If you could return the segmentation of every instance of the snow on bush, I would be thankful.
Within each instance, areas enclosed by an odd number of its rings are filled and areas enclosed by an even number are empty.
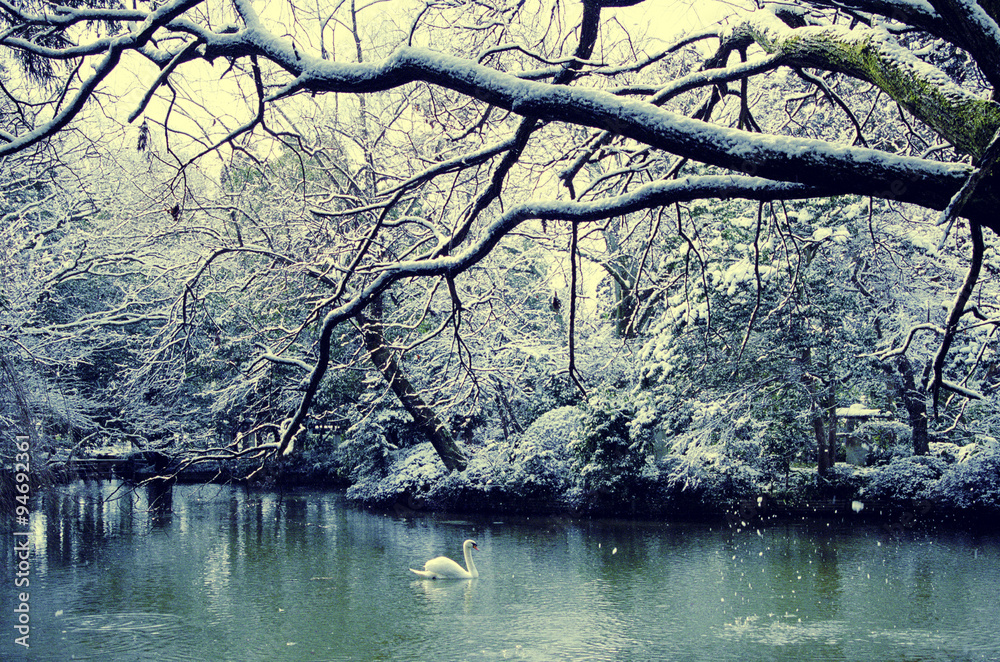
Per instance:
[[[868,443],[870,451],[868,460],[870,464],[876,465],[886,464],[897,458],[909,457],[913,453],[912,427],[900,421],[874,419],[863,423],[855,430],[854,434]]]
[[[868,480],[865,489],[865,498],[893,501],[904,501],[929,498],[932,485],[946,472],[947,464],[944,459],[930,455],[895,458],[888,464],[866,470]]]
[[[960,447],[949,445],[956,461],[933,487],[930,491],[930,497],[941,505],[961,509],[977,509],[1000,510],[1000,445],[996,440],[987,439]]]
[[[514,444],[516,455],[527,457],[532,455],[549,451],[565,459],[568,455],[568,448],[569,444],[579,438],[582,430],[584,413],[576,406],[564,406],[549,411],[542,415],[531,424]]]
[[[774,490],[775,475],[735,453],[723,443],[688,443],[672,449],[655,459],[631,440],[631,430],[619,414],[589,403],[586,407],[561,407],[543,414],[521,435],[470,449],[467,470],[448,473],[429,442],[389,452],[388,464],[380,469],[370,466],[348,491],[348,498],[380,508],[396,504],[447,510],[564,511],[593,511],[639,503],[651,512],[696,502],[709,510],[725,509]],[[983,437],[965,447],[950,443],[932,442],[928,456],[895,456],[883,465],[860,469],[838,464],[824,480],[817,480],[815,471],[793,471],[795,487],[788,485],[790,493],[809,498],[841,497],[906,504],[927,499],[942,507],[963,510],[1000,510],[1000,446],[995,439]]]
[[[581,435],[583,414],[577,407],[565,406],[547,412],[534,421],[519,437],[515,437],[510,443],[500,443],[480,454],[466,472],[470,481],[479,476],[481,488],[497,492],[507,497],[534,500],[543,499],[560,500],[570,487],[570,459],[569,445]]]
[[[568,444],[579,436],[583,413],[574,407],[562,407],[543,414],[521,435],[508,442],[491,443],[470,453],[468,466],[464,472],[447,472],[430,443],[425,443],[391,452],[391,459],[385,471],[372,471],[359,476],[357,481],[347,492],[348,498],[373,506],[385,506],[402,501],[410,505],[417,503],[452,509],[468,508],[475,504],[487,506],[509,505],[517,502],[548,501],[553,506],[557,506],[571,486]]]
[[[652,449],[642,442],[643,437],[633,438],[633,429],[639,429],[629,424],[635,416],[632,402],[623,402],[616,395],[592,396],[581,410],[584,414],[582,432],[570,445],[573,456],[573,469],[584,491],[592,495],[615,495],[621,498],[627,498],[636,486],[647,460],[651,459]]]
[[[683,455],[669,455],[661,465],[660,486],[670,492],[691,492],[707,504],[723,508],[732,503],[762,493],[764,475],[760,471],[725,453],[721,447],[694,446]]]
[[[866,481],[865,498],[902,502],[928,498],[941,508],[961,510],[1000,510],[1000,444],[990,438],[962,446],[951,443],[931,442],[929,455],[895,458],[886,465],[862,470]]]
[[[379,506],[391,505],[402,498],[421,499],[448,473],[433,447],[429,441],[391,453],[393,458],[385,474],[379,473],[370,473],[360,476],[358,481],[347,490],[347,498],[370,505]]]

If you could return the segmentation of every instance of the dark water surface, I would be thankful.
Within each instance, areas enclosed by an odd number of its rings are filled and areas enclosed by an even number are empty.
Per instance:
[[[510,518],[474,519],[386,516],[350,508],[337,494],[322,492],[279,494],[216,486],[176,486],[170,508],[150,508],[148,493],[105,482],[75,484],[38,498],[33,519],[31,660],[159,661],[468,660],[676,660],[680,661],[847,660],[907,661],[1000,660],[1000,536],[819,523],[734,530],[719,526]],[[477,539],[479,580],[422,581],[407,570],[441,553],[460,561],[463,539]],[[25,659],[7,627],[0,659]]]

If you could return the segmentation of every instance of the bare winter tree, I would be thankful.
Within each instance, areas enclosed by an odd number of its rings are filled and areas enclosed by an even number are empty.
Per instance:
[[[282,454],[291,448],[327,375],[339,332],[356,323],[368,352],[397,393],[426,425],[447,468],[462,469],[466,459],[426,399],[417,398],[385,338],[386,295],[419,282],[437,283],[410,312],[432,310],[444,301],[447,322],[423,325],[453,331],[458,345],[470,302],[461,280],[514,236],[550,241],[561,230],[569,265],[564,296],[551,301],[568,319],[568,373],[581,389],[574,351],[581,255],[616,243],[587,233],[615,219],[694,201],[740,198],[768,202],[857,195],[938,211],[942,242],[956,242],[968,251],[967,275],[943,321],[913,329],[899,339],[895,357],[915,334],[935,333],[938,348],[926,377],[925,392],[975,393],[945,378],[950,349],[970,314],[996,326],[996,308],[970,305],[985,262],[987,236],[1000,234],[997,178],[1000,120],[1000,5],[990,0],[785,1],[734,12],[722,23],[677,38],[666,15],[642,34],[626,27],[638,0],[586,0],[572,7],[547,2],[403,3],[388,13],[344,3],[308,11],[297,3],[208,2],[196,0],[120,5],[87,2],[71,6],[0,1],[0,44],[12,56],[3,73],[4,93],[21,120],[0,137],[0,155],[16,155],[84,119],[94,105],[135,124],[141,144],[158,135],[159,155],[182,175],[217,157],[226,163],[266,161],[265,145],[277,145],[303,176],[291,216],[314,221],[326,233],[322,252],[279,243],[273,231],[233,215],[220,252],[264,256],[273,264],[298,265],[311,285],[321,284],[291,335],[313,333],[309,353],[294,343],[259,350],[264,361],[296,366],[304,380],[269,449]],[[618,285],[620,333],[627,336],[641,319],[647,259],[641,249],[631,260],[602,260]],[[339,111],[323,118],[335,139],[323,141],[297,125],[305,110],[325,100]],[[241,104],[210,101],[207,85]],[[142,92],[122,93],[137,78]]]

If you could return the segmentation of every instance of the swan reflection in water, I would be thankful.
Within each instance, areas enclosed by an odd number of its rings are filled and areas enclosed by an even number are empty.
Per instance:
[[[478,582],[471,579],[447,581],[435,581],[423,579],[416,579],[411,582],[415,590],[415,595],[417,602],[426,605],[431,611],[427,613],[444,614],[453,614],[457,611],[468,611],[476,602],[473,598],[476,592]]]

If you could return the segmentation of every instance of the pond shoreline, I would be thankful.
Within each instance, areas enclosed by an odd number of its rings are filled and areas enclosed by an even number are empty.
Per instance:
[[[595,520],[611,519],[628,521],[683,522],[718,524],[734,529],[750,528],[800,522],[819,522],[876,525],[892,531],[917,530],[936,528],[974,532],[1000,532],[1000,515],[992,510],[962,510],[942,508],[922,501],[866,503],[861,512],[855,512],[850,502],[829,498],[790,503],[773,501],[763,506],[752,505],[755,500],[734,504],[700,502],[684,507],[676,504],[658,508],[638,507],[633,503],[624,503],[595,510],[585,510],[562,507],[545,507],[536,503],[504,504],[508,507],[469,508],[465,507],[431,507],[421,503],[415,509],[410,501],[404,500],[391,504],[371,504],[350,500],[351,505],[371,511],[416,518],[461,515],[544,517]]]
[[[605,497],[600,503],[582,501],[570,503],[563,499],[520,498],[507,494],[490,498],[429,498],[408,492],[398,494],[396,499],[360,499],[349,494],[352,484],[342,480],[330,480],[294,470],[266,472],[245,480],[234,467],[181,472],[167,479],[153,471],[107,472],[108,463],[99,471],[86,470],[99,465],[83,460],[76,466],[46,473],[39,483],[53,487],[78,480],[121,480],[135,488],[147,483],[239,485],[250,491],[275,490],[292,494],[312,489],[341,493],[352,506],[373,512],[415,518],[457,515],[547,517],[587,520],[613,519],[639,521],[717,523],[734,529],[760,527],[791,522],[828,522],[876,525],[895,531],[939,528],[985,532],[1000,530],[1000,512],[992,508],[959,509],[923,498],[863,500],[845,497],[845,487],[834,482],[798,495],[786,492],[780,497],[765,493],[721,499],[702,494],[673,494],[667,498],[636,494],[632,499],[617,501]]]
[[[1000,495],[987,480],[958,482],[951,477],[963,465],[944,455],[903,457],[878,467],[857,467],[840,462],[823,478],[813,468],[797,467],[780,474],[753,472],[734,464],[703,468],[700,475],[680,481],[663,470],[638,476],[624,474],[614,488],[589,488],[563,463],[551,460],[531,466],[529,471],[511,472],[509,466],[486,464],[475,455],[466,472],[446,472],[429,449],[419,445],[401,450],[386,466],[350,470],[322,455],[298,455],[257,464],[235,462],[198,464],[181,469],[176,458],[153,450],[121,456],[93,455],[49,463],[36,484],[61,483],[78,479],[120,479],[132,484],[165,479],[178,483],[221,483],[282,490],[329,489],[343,492],[353,505],[374,511],[417,517],[429,513],[548,516],[584,518],[612,517],[636,520],[722,522],[731,527],[761,526],[771,522],[811,520],[861,522],[902,529],[932,526],[974,530],[1000,530]]]

